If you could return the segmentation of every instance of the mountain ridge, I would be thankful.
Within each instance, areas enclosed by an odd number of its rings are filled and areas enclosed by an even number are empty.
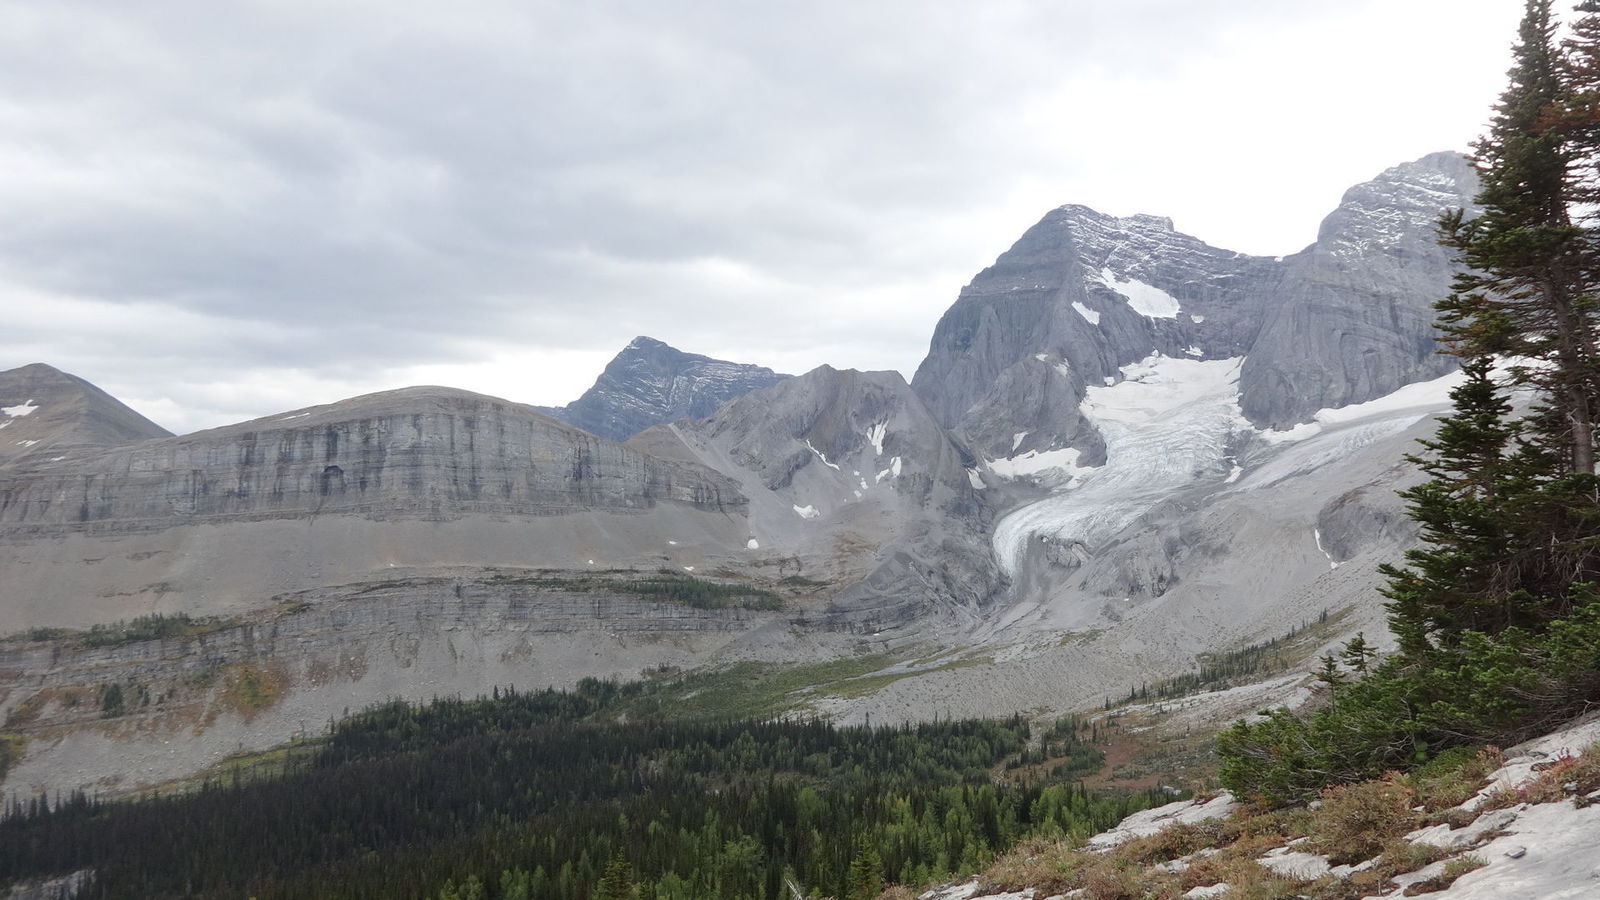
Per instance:
[[[705,418],[727,402],[758,388],[768,386],[788,377],[761,366],[736,363],[682,351],[656,339],[641,335],[635,338],[608,363],[594,384],[576,400],[563,407],[539,407],[540,411],[589,432],[616,441],[623,441],[652,425],[688,418]]]

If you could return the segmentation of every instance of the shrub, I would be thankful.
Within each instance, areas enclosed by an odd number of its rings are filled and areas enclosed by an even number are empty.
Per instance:
[[[1329,788],[1321,793],[1321,807],[1313,812],[1310,824],[1310,844],[1336,865],[1357,863],[1377,856],[1389,841],[1415,829],[1420,823],[1420,815],[1412,809],[1415,799],[1413,791],[1396,781],[1383,780]]]

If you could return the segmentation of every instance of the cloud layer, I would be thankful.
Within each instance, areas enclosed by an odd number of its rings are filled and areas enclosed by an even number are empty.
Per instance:
[[[87,377],[179,432],[413,382],[447,383],[539,404],[569,401],[634,334],[649,334],[685,349],[799,372],[818,364],[911,370],[957,289],[1051,206],[1080,201],[1112,213],[1155,212],[1215,244],[1254,253],[1287,253],[1306,245],[1343,188],[1403,159],[1467,144],[1499,89],[1518,10],[1500,0],[1286,4],[1278,0],[1187,0],[808,3],[664,2],[293,2],[103,4],[89,1],[0,5],[0,304],[0,369],[41,360]]]

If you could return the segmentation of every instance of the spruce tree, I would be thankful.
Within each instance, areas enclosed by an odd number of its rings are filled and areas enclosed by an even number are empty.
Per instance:
[[[1409,503],[1409,515],[1419,523],[1423,546],[1406,552],[1407,568],[1379,566],[1389,582],[1383,593],[1389,598],[1389,624],[1402,652],[1418,658],[1437,648],[1455,645],[1462,631],[1495,630],[1510,623],[1499,599],[1507,593],[1501,581],[1508,566],[1507,522],[1499,505],[1505,496],[1509,453],[1519,425],[1508,417],[1512,408],[1494,379],[1492,360],[1486,356],[1468,360],[1463,364],[1464,382],[1452,391],[1453,412],[1442,419],[1434,439],[1422,441],[1426,453],[1406,457],[1432,478],[1400,493]]]
[[[1482,184],[1479,215],[1469,218],[1459,210],[1444,219],[1444,244],[1455,249],[1468,272],[1457,279],[1452,296],[1439,305],[1446,340],[1463,359],[1495,354],[1513,360],[1508,370],[1514,384],[1535,388],[1546,408],[1527,438],[1557,459],[1562,473],[1595,473],[1595,419],[1600,406],[1600,353],[1596,347],[1592,241],[1571,217],[1579,169],[1575,144],[1552,121],[1572,94],[1562,76],[1567,69],[1556,49],[1550,0],[1529,0],[1514,50],[1515,64],[1486,136],[1474,146]]]
[[[1514,52],[1515,65],[1486,137],[1474,146],[1482,183],[1476,215],[1454,210],[1441,221],[1442,242],[1455,250],[1465,269],[1438,307],[1445,347],[1463,362],[1464,382],[1452,393],[1453,409],[1413,461],[1430,477],[1404,493],[1423,540],[1400,567],[1386,566],[1389,621],[1400,651],[1352,681],[1330,656],[1319,676],[1334,687],[1328,705],[1304,717],[1279,710],[1260,723],[1240,723],[1218,738],[1225,786],[1277,800],[1306,796],[1324,784],[1350,781],[1409,766],[1453,745],[1522,741],[1600,701],[1600,478],[1596,474],[1596,415],[1600,410],[1600,350],[1596,344],[1600,260],[1594,232],[1576,211],[1600,196],[1600,0],[1585,0],[1574,35],[1557,52],[1550,0],[1528,0]],[[1513,391],[1527,408],[1519,414],[1510,400]]]

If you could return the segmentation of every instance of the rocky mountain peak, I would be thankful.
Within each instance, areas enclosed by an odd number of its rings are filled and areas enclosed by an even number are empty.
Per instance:
[[[1457,153],[1434,153],[1391,168],[1346,192],[1339,206],[1323,220],[1316,244],[1284,260],[1282,277],[1263,311],[1265,322],[1242,368],[1240,404],[1245,415],[1256,425],[1283,429],[1308,420],[1321,409],[1338,407],[1382,397],[1405,385],[1447,373],[1455,363],[1437,353],[1433,304],[1445,296],[1457,268],[1449,251],[1437,244],[1436,225],[1440,213],[1449,208],[1473,209],[1479,182],[1469,160]]]
[[[1441,211],[1448,208],[1474,208],[1473,196],[1477,187],[1476,174],[1469,159],[1457,152],[1437,152],[1387,169],[1372,180],[1354,186],[1345,192],[1337,209],[1325,218],[1319,230],[1317,248],[1351,257],[1397,247],[1414,235],[1430,233]]]
[[[593,386],[576,401],[562,408],[541,408],[543,412],[597,435],[620,442],[653,425],[685,418],[704,418],[730,400],[788,377],[761,366],[736,363],[682,351],[649,336],[637,336],[611,360]]]
[[[0,467],[25,458],[51,458],[166,436],[170,433],[87,381],[42,363],[34,363],[0,373]]]

